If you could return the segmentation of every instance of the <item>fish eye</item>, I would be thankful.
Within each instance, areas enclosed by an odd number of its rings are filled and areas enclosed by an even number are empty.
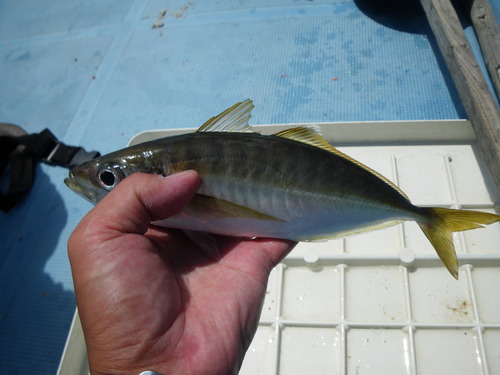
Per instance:
[[[110,168],[106,168],[100,171],[99,171],[97,176],[99,184],[105,189],[107,190],[111,190],[112,189],[119,183],[123,176],[122,177],[122,172],[117,168],[112,169]]]

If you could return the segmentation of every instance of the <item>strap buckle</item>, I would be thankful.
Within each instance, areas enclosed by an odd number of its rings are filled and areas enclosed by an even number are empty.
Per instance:
[[[61,166],[71,168],[77,165],[100,156],[100,152],[94,151],[88,152],[81,147],[66,145],[58,140],[49,129],[44,129],[40,134],[32,134],[21,137],[21,143],[23,144],[29,149],[43,162],[47,164]]]

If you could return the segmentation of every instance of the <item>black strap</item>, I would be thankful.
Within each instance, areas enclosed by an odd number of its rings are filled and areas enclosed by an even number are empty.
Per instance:
[[[61,166],[69,168],[100,156],[100,153],[95,151],[88,152],[81,147],[69,146],[62,143],[48,129],[36,134],[28,134],[21,128],[15,125],[9,124],[0,124],[0,174],[6,174],[10,171],[8,189],[6,193],[0,191],[0,210],[7,212],[31,189],[35,175],[37,161],[40,161],[48,164]]]
[[[25,135],[15,139],[29,150],[41,161],[48,164],[61,166],[71,168],[77,165],[90,160],[101,155],[97,151],[88,152],[81,147],[65,145],[54,136],[50,130],[44,129],[41,133]]]

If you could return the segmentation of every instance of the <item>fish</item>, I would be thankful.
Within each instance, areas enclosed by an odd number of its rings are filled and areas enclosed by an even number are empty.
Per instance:
[[[261,237],[305,241],[327,240],[389,227],[405,221],[415,221],[433,246],[449,272],[458,280],[458,262],[452,238],[452,232],[474,229],[500,221],[499,215],[484,212],[435,207],[420,207],[412,204],[407,195],[395,184],[377,172],[340,151],[329,143],[315,129],[302,126],[284,130],[271,135],[261,135],[249,125],[253,103],[248,99],[234,105],[206,122],[195,132],[162,138],[128,147],[74,167],[64,181],[67,186],[95,205],[126,177],[137,172],[167,176],[186,170],[198,171],[202,182],[196,194],[180,213],[164,220],[154,221],[154,225],[179,229],[193,233],[209,233],[250,238]]]

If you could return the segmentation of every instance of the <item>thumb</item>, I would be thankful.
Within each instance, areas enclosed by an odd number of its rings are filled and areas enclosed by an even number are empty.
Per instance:
[[[95,235],[100,234],[113,237],[127,233],[144,234],[153,220],[165,219],[181,211],[194,195],[200,184],[199,175],[194,171],[186,171],[166,177],[137,173],[126,178],[119,184],[99,203],[85,216],[75,230],[70,239],[70,245],[73,239],[84,239],[88,236],[93,236],[96,241]]]

